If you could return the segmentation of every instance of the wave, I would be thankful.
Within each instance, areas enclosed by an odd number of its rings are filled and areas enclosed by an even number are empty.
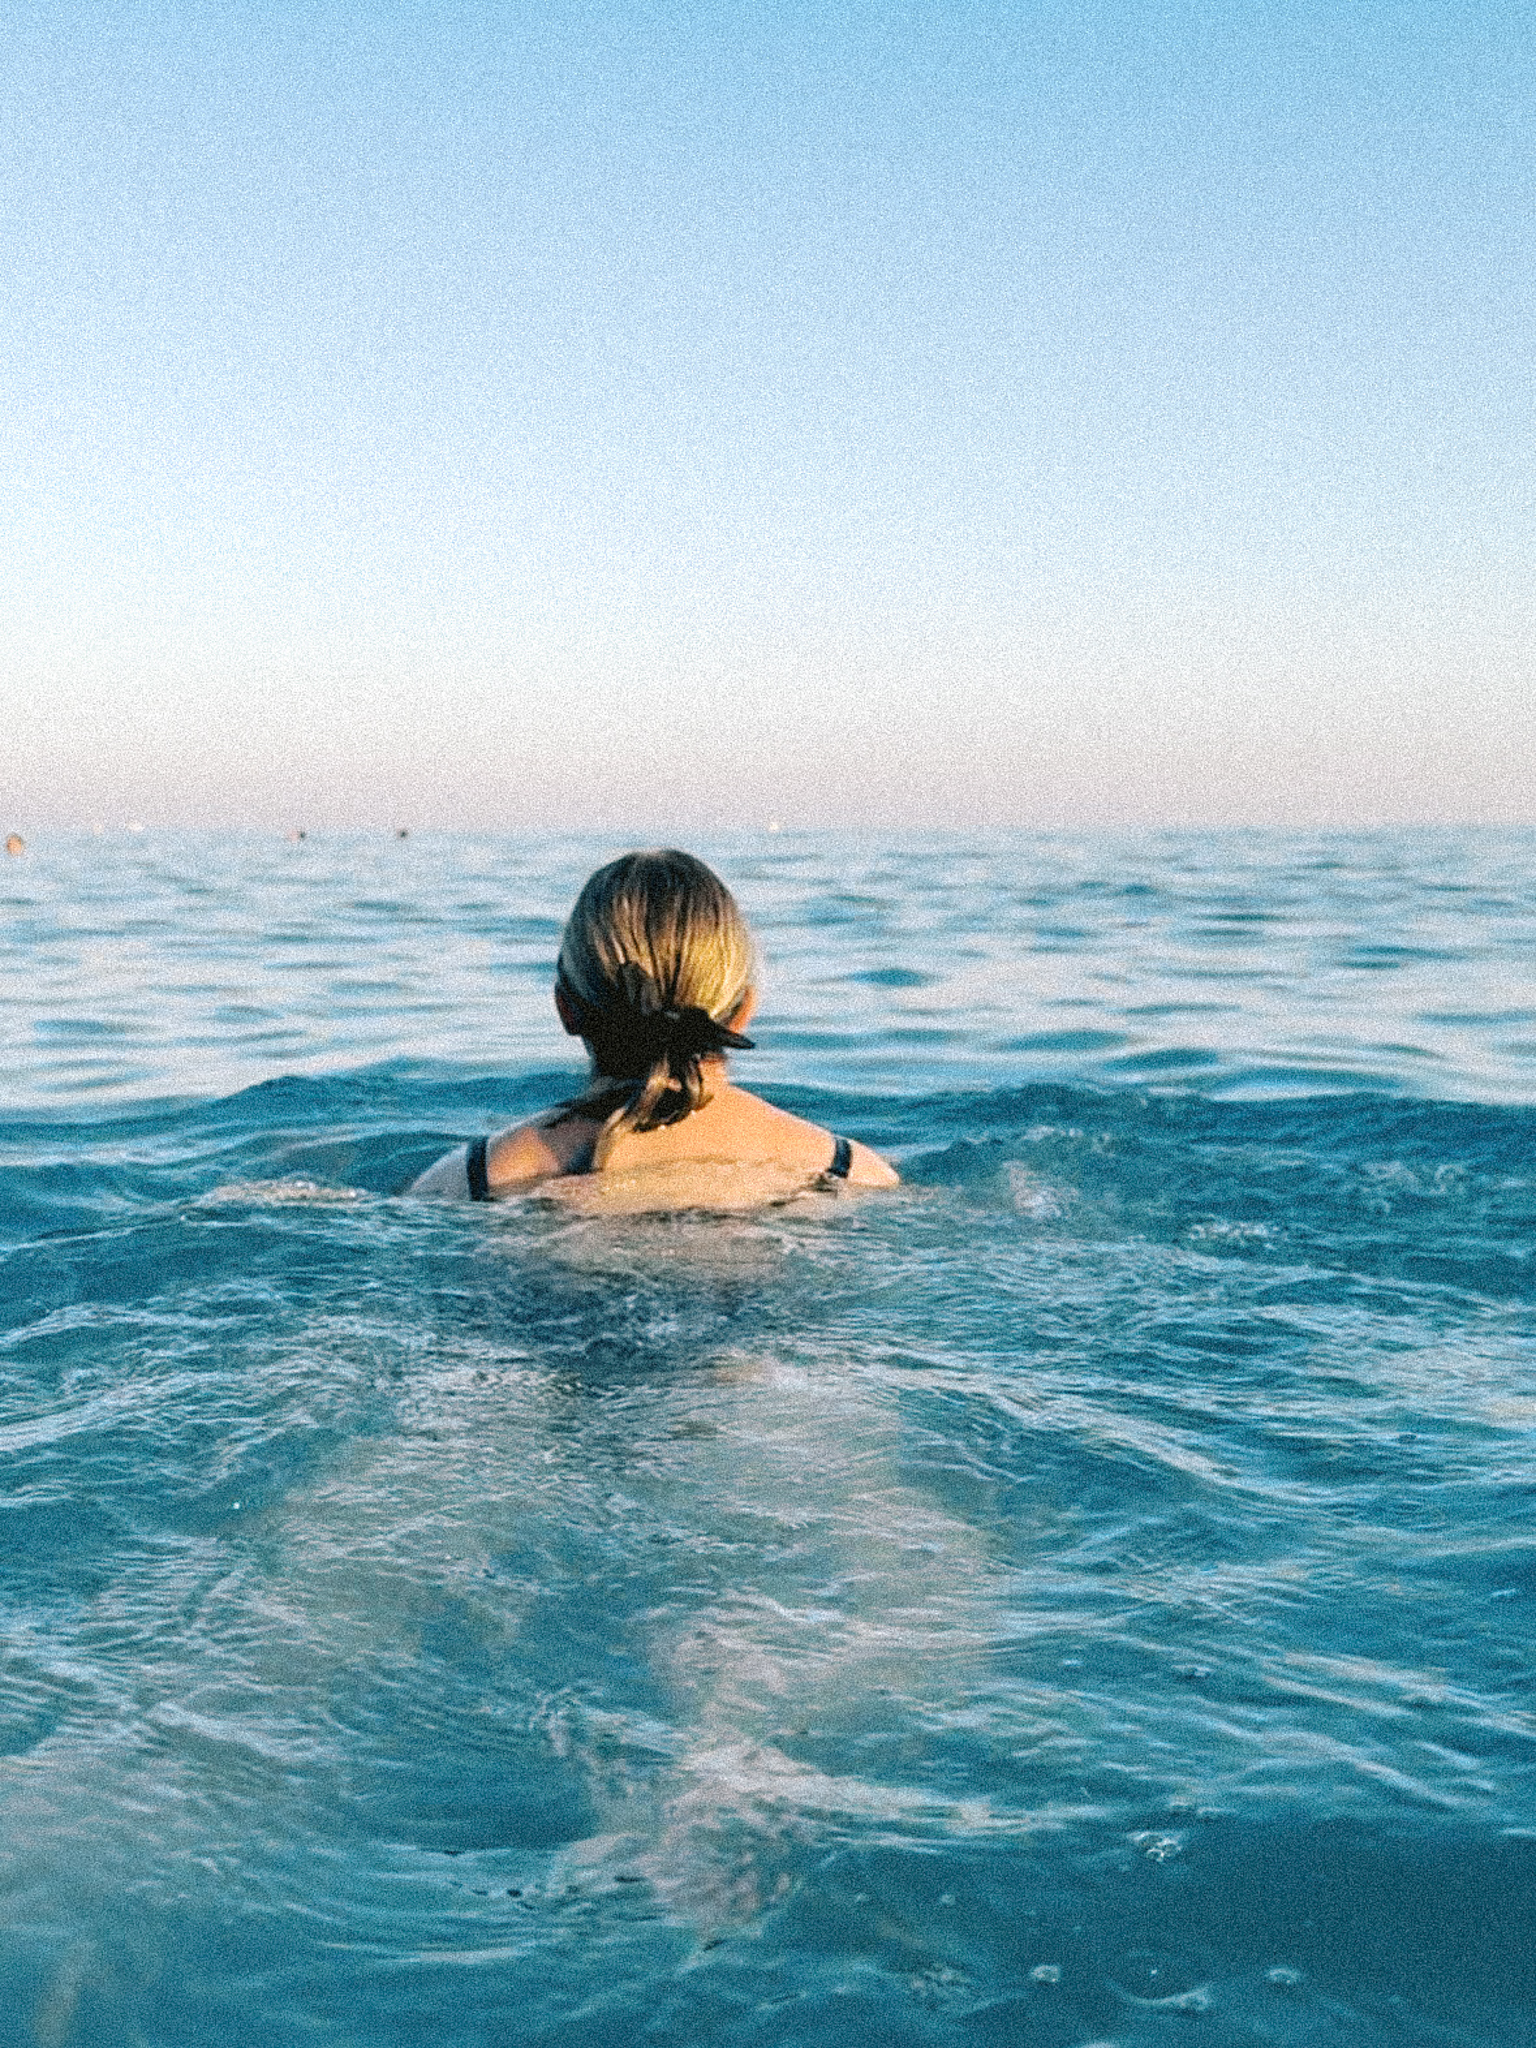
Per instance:
[[[768,1091],[782,1105],[890,1151],[910,1187],[947,1192],[962,1205],[1009,1209],[1041,1232],[1182,1244],[1205,1255],[1318,1265],[1506,1296],[1527,1294],[1536,1275],[1536,1108],[1367,1093],[1237,1101],[1196,1091],[1039,1083],[1018,1087],[898,1094],[791,1086]],[[331,1077],[275,1079],[209,1103],[156,1102],[90,1115],[12,1117],[0,1125],[0,1234],[16,1246],[42,1231],[114,1227],[176,1203],[324,1203],[349,1194],[392,1197],[444,1148],[469,1134],[534,1113],[568,1089],[569,1074],[473,1075],[396,1062]]]

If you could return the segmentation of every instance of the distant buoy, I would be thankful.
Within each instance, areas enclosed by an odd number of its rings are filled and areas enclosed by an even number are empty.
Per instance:
[[[306,840],[307,835],[305,830],[301,829],[290,830],[286,836],[290,843],[295,843]]]
[[[396,837],[401,840],[407,839],[410,835],[409,828],[397,828]]]
[[[19,856],[25,852],[25,842],[21,835],[12,832],[5,841],[5,850],[8,856]]]

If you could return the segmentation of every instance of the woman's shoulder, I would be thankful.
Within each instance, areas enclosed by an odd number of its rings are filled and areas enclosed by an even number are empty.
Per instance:
[[[487,1140],[486,1169],[489,1186],[495,1189],[585,1170],[599,1126],[591,1119],[567,1111],[504,1130]]]
[[[411,1194],[454,1200],[489,1199],[502,1190],[578,1171],[590,1153],[596,1128],[589,1119],[565,1115],[557,1121],[537,1119],[455,1148],[418,1176],[409,1189]]]
[[[780,1108],[746,1090],[735,1088],[729,1091],[744,1138],[749,1132],[764,1152],[811,1175],[829,1174],[858,1186],[890,1186],[900,1181],[897,1172],[873,1149],[857,1141],[843,1139],[822,1126]]]

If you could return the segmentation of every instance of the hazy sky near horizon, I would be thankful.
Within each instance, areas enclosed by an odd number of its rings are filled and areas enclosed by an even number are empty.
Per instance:
[[[696,828],[742,823],[915,825],[1535,820],[1536,19],[1524,4],[1094,4],[552,4],[38,0],[6,9],[0,164],[2,826],[111,821]]]

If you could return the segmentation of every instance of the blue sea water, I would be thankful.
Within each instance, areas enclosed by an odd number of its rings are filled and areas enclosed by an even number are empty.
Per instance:
[[[1536,2031],[1536,834],[1497,832],[946,839],[892,844],[779,834],[706,844],[762,935],[765,997],[743,1081],[898,1158],[905,1186],[730,1217],[577,1217],[538,1201],[456,1210],[397,1193],[447,1143],[555,1100],[574,1071],[548,1001],[558,927],[582,876],[614,847],[589,839],[195,837],[152,833],[43,840],[0,868],[3,1214],[0,1218],[0,2041],[34,2044],[328,2044],[994,2048],[1527,2043]]]

